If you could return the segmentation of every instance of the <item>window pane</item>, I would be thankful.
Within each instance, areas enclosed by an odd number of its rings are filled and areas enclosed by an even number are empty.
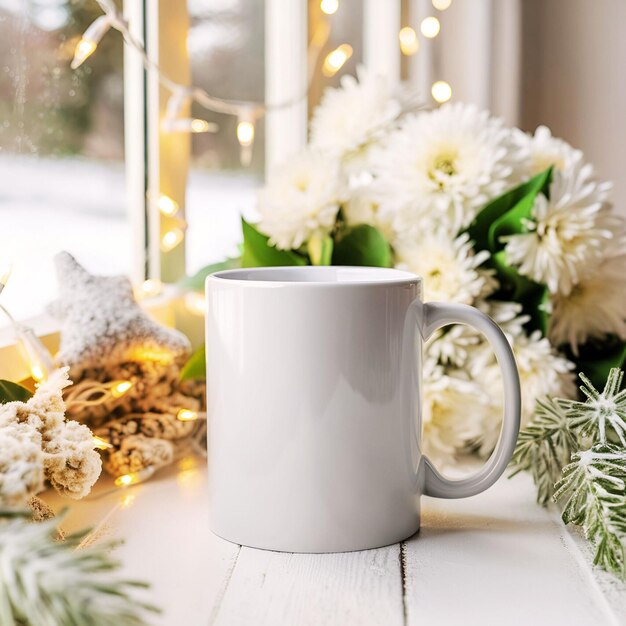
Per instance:
[[[13,276],[2,296],[2,303],[20,318],[38,315],[57,290],[51,258],[59,251],[68,250],[93,271],[107,273],[128,272],[130,265],[129,227],[126,217],[124,181],[122,41],[115,31],[105,35],[96,52],[76,71],[70,65],[76,44],[89,24],[101,14],[97,3],[62,0],[0,0],[0,177],[3,182],[0,194],[0,259],[12,262]]]
[[[249,212],[254,206],[256,188],[261,184],[264,168],[264,120],[257,122],[251,161],[248,166],[240,161],[240,147],[236,137],[237,120],[231,116],[214,114],[194,104],[194,116],[218,123],[218,132],[193,135],[192,169],[187,192],[187,219],[189,226],[187,237],[187,271],[192,273],[204,265],[222,260],[229,255],[237,255],[237,245],[241,239],[240,214]],[[260,101],[264,100],[264,0],[189,0],[190,28],[188,38],[193,84],[203,88],[213,95],[230,99]]]

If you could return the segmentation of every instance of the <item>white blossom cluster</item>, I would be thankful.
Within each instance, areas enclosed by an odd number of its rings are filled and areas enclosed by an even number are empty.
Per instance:
[[[530,419],[537,398],[544,396],[571,397],[575,392],[573,366],[560,351],[567,344],[574,354],[587,340],[613,334],[626,340],[626,241],[622,223],[609,204],[610,183],[599,182],[581,153],[542,126],[531,136],[468,104],[446,104],[435,110],[406,112],[402,93],[395,93],[384,80],[360,69],[357,79],[345,77],[340,88],[327,90],[313,116],[309,147],[271,178],[259,196],[260,228],[279,249],[299,249],[312,235],[330,235],[340,212],[347,225],[369,224],[381,230],[392,246],[396,265],[424,278],[425,299],[469,304],[481,308],[502,326],[515,352],[522,383],[524,424]],[[463,326],[438,333],[428,344],[425,372],[423,417],[426,450],[444,464],[470,445],[488,454],[497,440],[500,424],[502,388],[498,366],[483,338]],[[549,288],[551,313],[548,337],[525,331],[519,303],[495,301],[490,296],[499,288],[493,273],[481,267],[489,253],[476,250],[464,230],[488,202],[551,166],[555,168],[547,197],[539,193],[523,233],[508,236],[505,241],[506,259],[520,274]]]
[[[24,507],[30,498],[44,489],[44,481],[48,480],[58,492],[75,499],[85,496],[97,479],[101,470],[100,456],[94,448],[92,433],[88,427],[72,420],[66,420],[62,391],[69,384],[67,367],[53,372],[47,380],[40,384],[34,395],[26,402],[15,401],[0,405],[0,509]]]

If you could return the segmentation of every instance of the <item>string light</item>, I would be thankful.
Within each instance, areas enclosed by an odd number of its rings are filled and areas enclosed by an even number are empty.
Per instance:
[[[436,17],[430,16],[424,19],[421,23],[420,28],[421,32],[425,37],[430,38],[434,38],[439,34],[440,30],[440,22]]]
[[[159,280],[153,279],[146,279],[142,284],[135,288],[135,295],[138,300],[142,300],[148,298],[155,297],[161,293],[163,288],[162,284]]]
[[[451,87],[447,82],[443,81],[436,81],[431,88],[431,92],[433,99],[439,103],[444,103],[451,99],[452,91]]]
[[[99,42],[107,31],[112,28],[122,34],[126,45],[137,52],[145,69],[155,75],[161,87],[171,92],[165,117],[161,122],[161,129],[166,132],[184,132],[193,133],[216,132],[218,125],[199,118],[189,118],[182,115],[188,104],[194,101],[206,109],[217,113],[236,116],[240,119],[252,110],[252,126],[263,115],[270,111],[286,110],[306,100],[313,80],[313,72],[309,72],[310,77],[303,92],[287,99],[269,104],[262,102],[248,101],[242,102],[215,97],[202,88],[185,86],[169,78],[148,55],[142,41],[130,31],[127,23],[120,14],[114,0],[95,0],[105,14],[96,19],[87,29],[77,45],[71,67],[75,69],[94,52]],[[320,20],[313,37],[313,42],[309,49],[309,66],[314,67],[323,47],[319,42],[328,40],[330,26],[327,20]],[[352,54],[352,48],[345,43],[327,57],[326,70],[328,76],[334,75]],[[320,6],[323,12],[330,15],[336,12],[339,6],[339,0],[320,0]],[[240,144],[242,148],[242,162],[250,162],[251,146],[245,146],[246,137],[250,136],[249,128],[244,131],[244,139]]]
[[[248,166],[252,159],[252,152],[255,136],[255,120],[252,111],[247,111],[246,113],[239,116],[236,132],[237,138],[240,145],[240,160],[243,166]]]
[[[44,346],[31,328],[20,324],[14,323],[14,328],[16,335],[18,348],[21,353],[24,360],[28,363],[31,376],[36,382],[40,382],[46,379],[50,371],[54,370],[54,365],[50,353]]]
[[[130,473],[119,476],[115,479],[114,484],[119,487],[127,487],[144,481],[154,474],[155,470],[154,466],[149,466],[139,471]]]
[[[206,309],[206,301],[204,296],[202,293],[194,292],[190,292],[184,295],[184,300],[186,308],[192,313],[199,316],[204,316]]]
[[[329,53],[325,59],[322,68],[322,72],[325,76],[330,77],[335,75],[352,55],[353,51],[352,47],[348,44],[341,44],[341,45]]]
[[[179,245],[183,240],[184,236],[183,229],[176,227],[172,229],[165,232],[161,238],[161,243],[160,247],[163,252],[169,252]]]
[[[105,440],[102,438],[97,436],[93,436],[92,439],[93,444],[94,448],[102,450],[109,449],[113,448],[113,446]]]
[[[447,9],[451,6],[452,2],[452,0],[432,0],[432,4],[434,8],[438,10],[443,11]]]
[[[120,381],[114,384],[111,388],[111,395],[116,399],[121,397],[124,395],[132,388],[133,384],[131,381],[125,380],[127,381]]]
[[[170,119],[166,118],[161,122],[161,127],[163,131],[171,133],[177,132],[200,133],[215,132],[219,129],[218,125],[199,118],[188,118]]]
[[[112,26],[112,21],[109,15],[102,15],[95,20],[86,30],[76,46],[71,64],[71,69],[77,69],[87,58],[93,54],[102,38]]]
[[[177,419],[181,421],[194,421],[198,419],[198,413],[195,411],[187,409],[180,409],[177,414]]]
[[[401,51],[404,55],[409,56],[416,54],[419,48],[419,41],[416,32],[412,27],[406,26],[401,29],[399,33],[399,38]]]
[[[177,214],[179,210],[179,204],[173,199],[169,196],[165,194],[161,193],[158,197],[156,203],[159,210],[163,215],[169,216],[173,216]]]
[[[339,0],[321,0],[320,4],[320,8],[322,12],[328,15],[333,15],[338,10],[339,6]]]

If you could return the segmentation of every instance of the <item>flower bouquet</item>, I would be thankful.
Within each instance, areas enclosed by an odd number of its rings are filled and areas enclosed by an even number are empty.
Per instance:
[[[611,367],[621,367],[626,354],[626,257],[623,222],[609,204],[611,184],[598,181],[582,153],[540,126],[533,135],[505,126],[502,121],[471,105],[447,104],[436,110],[415,110],[409,92],[393,90],[384,79],[359,69],[357,78],[344,76],[340,88],[327,90],[312,117],[309,147],[276,170],[258,194],[258,223],[243,222],[242,256],[204,269],[189,283],[199,285],[208,272],[235,266],[340,265],[396,266],[424,277],[424,299],[472,304],[490,315],[503,329],[514,349],[522,382],[523,424],[531,420],[538,399],[548,396],[574,397],[576,372],[584,372],[595,384],[602,385]],[[428,344],[424,383],[424,437],[426,452],[444,465],[469,448],[486,456],[494,447],[499,433],[502,401],[498,367],[483,338],[470,328],[457,326],[441,330]]]

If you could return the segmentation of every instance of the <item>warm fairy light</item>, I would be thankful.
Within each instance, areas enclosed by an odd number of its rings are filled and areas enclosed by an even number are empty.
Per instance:
[[[136,288],[136,295],[138,299],[148,298],[158,296],[161,292],[163,287],[161,281],[154,279],[146,279],[140,286]]]
[[[419,50],[419,42],[415,30],[411,27],[407,26],[402,28],[399,33],[400,47],[403,54],[407,56],[412,56]]]
[[[200,133],[209,132],[211,126],[208,121],[201,119],[197,118],[191,120],[191,131],[194,133]]]
[[[206,301],[205,297],[203,293],[195,292],[190,292],[184,295],[184,302],[187,309],[192,313],[199,316],[204,316],[206,309]]]
[[[452,2],[452,0],[432,0],[432,4],[434,8],[438,10],[443,11],[447,9],[451,6]]]
[[[94,448],[95,448],[103,450],[108,449],[113,447],[113,446],[102,438],[97,436],[93,436],[92,439],[93,444]]]
[[[161,213],[167,216],[174,216],[179,210],[179,204],[173,199],[169,196],[165,194],[161,193],[158,197],[157,201],[157,205]]]
[[[164,233],[161,239],[161,250],[165,252],[169,252],[182,242],[184,235],[183,231],[179,228],[174,228]]]
[[[115,479],[114,484],[119,487],[127,487],[141,482],[153,475],[155,470],[153,466],[149,466],[139,471],[126,474],[120,476]]]
[[[46,374],[43,368],[39,364],[35,363],[30,363],[30,369],[31,377],[37,382],[41,382],[46,378]]]
[[[162,120],[161,127],[164,132],[182,132],[193,133],[216,132],[218,129],[218,125],[198,118],[180,118],[176,119],[166,118]]]
[[[320,4],[320,8],[322,12],[328,15],[335,14],[339,7],[339,0],[321,0]]]
[[[424,19],[421,23],[420,28],[421,32],[425,37],[430,38],[434,38],[439,34],[440,30],[440,22],[436,17],[430,16]]]
[[[194,421],[198,419],[198,413],[194,411],[187,409],[180,409],[177,414],[177,419],[181,421]]]
[[[341,44],[341,45],[329,53],[325,59],[323,64],[322,71],[325,76],[330,77],[336,74],[352,55],[353,51],[352,47],[348,44]]]
[[[447,82],[443,81],[436,81],[431,88],[431,92],[432,96],[437,103],[442,103],[446,102],[450,99],[452,95],[452,91],[451,87]]]
[[[88,57],[92,55],[101,39],[111,26],[111,22],[108,16],[103,15],[98,18],[90,25],[76,45],[73,58],[71,65],[71,69],[77,69]]]
[[[237,138],[241,146],[251,146],[254,140],[255,132],[255,128],[253,123],[249,121],[243,120],[238,122],[237,129]]]
[[[115,398],[119,398],[126,394],[130,390],[133,385],[132,381],[125,380],[127,381],[121,381],[115,384],[111,388],[111,395]]]

